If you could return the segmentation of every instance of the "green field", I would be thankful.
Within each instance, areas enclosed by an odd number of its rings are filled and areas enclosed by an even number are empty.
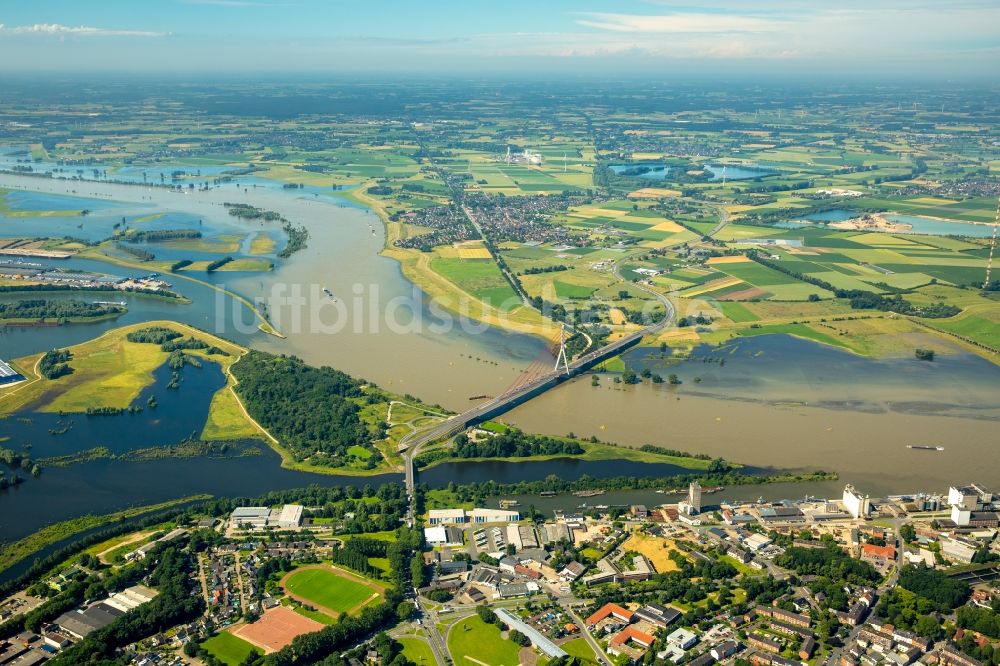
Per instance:
[[[418,665],[431,665],[436,664],[433,652],[427,642],[416,638],[402,638],[398,640],[403,646],[403,655],[410,661]]]
[[[750,322],[759,320],[759,318],[744,306],[738,302],[732,301],[724,301],[719,303],[724,315],[731,320],[736,323]]]
[[[293,606],[294,612],[325,625],[329,625],[335,623],[336,619],[326,614],[319,611],[310,610],[301,606]]]
[[[201,646],[218,660],[230,666],[239,666],[250,653],[263,654],[262,650],[228,632],[223,631],[203,642]]]
[[[481,666],[467,656],[493,666],[516,666],[520,663],[519,654],[519,646],[508,640],[503,639],[499,628],[495,625],[487,624],[475,614],[468,618],[457,621],[448,634],[447,647],[456,666]]]
[[[331,570],[319,569],[303,569],[293,573],[285,582],[286,590],[316,604],[340,613],[346,613],[371,597],[373,593],[372,588],[338,574]]]
[[[596,656],[593,650],[585,638],[578,638],[565,642],[559,646],[572,657],[575,657],[585,662],[592,663],[596,663]]]
[[[504,305],[504,309],[511,309],[522,304],[493,261],[486,259],[465,259],[442,257],[435,257],[431,263],[432,269],[477,299],[485,301],[496,307]]]

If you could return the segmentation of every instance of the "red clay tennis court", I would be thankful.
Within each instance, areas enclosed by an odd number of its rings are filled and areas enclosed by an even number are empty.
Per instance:
[[[291,643],[296,636],[317,631],[323,628],[323,624],[303,616],[283,606],[279,606],[265,612],[257,622],[245,625],[233,631],[235,635],[261,648],[267,653],[279,650]]]

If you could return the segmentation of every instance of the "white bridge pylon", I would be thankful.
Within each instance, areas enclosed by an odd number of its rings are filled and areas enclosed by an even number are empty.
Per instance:
[[[554,368],[554,371],[559,370],[560,362],[561,360],[567,376],[569,374],[568,359],[565,347],[566,338],[565,335],[565,324],[562,324],[560,332],[560,347],[557,356]]]

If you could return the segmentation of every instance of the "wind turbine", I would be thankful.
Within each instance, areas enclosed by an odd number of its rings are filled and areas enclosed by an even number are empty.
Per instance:
[[[722,186],[725,187],[726,181],[726,172],[727,166],[725,165],[723,166],[722,175]]]

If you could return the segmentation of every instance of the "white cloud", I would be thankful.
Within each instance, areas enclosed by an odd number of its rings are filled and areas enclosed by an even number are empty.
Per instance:
[[[99,36],[152,37],[162,37],[170,34],[161,32],[121,29],[111,29],[86,26],[69,26],[52,23],[42,23],[24,26],[7,26],[0,23],[0,35],[44,35],[65,36],[69,35],[90,36]]]
[[[685,33],[697,33],[770,32],[783,29],[785,23],[780,20],[750,16],[698,13],[679,13],[663,15],[639,15],[604,13],[590,13],[576,22],[582,26],[617,32],[666,34]]]

